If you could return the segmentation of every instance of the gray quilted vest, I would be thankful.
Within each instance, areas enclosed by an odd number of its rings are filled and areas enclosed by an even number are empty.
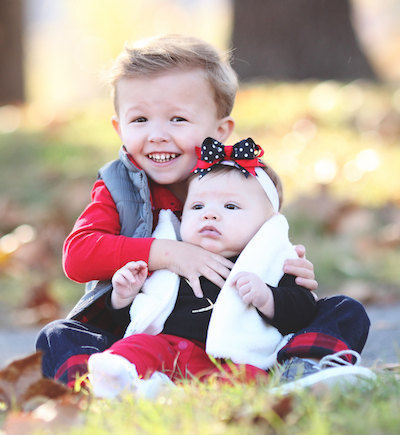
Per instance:
[[[129,159],[123,147],[120,148],[119,155],[119,159],[108,163],[99,170],[98,178],[103,180],[115,203],[120,217],[121,235],[138,238],[151,236],[153,223],[153,219],[150,198],[150,192],[147,177],[144,171],[138,169]],[[85,294],[78,302],[68,315],[67,318],[74,319],[102,296],[109,291],[112,287],[110,279],[103,281],[92,281],[86,284]]]

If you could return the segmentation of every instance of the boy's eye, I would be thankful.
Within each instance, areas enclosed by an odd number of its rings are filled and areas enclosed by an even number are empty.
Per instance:
[[[139,117],[134,119],[133,118],[132,122],[140,123],[142,122],[146,122],[147,120],[147,118],[143,117]]]
[[[201,204],[195,204],[192,206],[192,210],[201,210],[204,206]]]
[[[235,204],[229,203],[225,205],[225,208],[231,210],[235,210],[240,208]]]

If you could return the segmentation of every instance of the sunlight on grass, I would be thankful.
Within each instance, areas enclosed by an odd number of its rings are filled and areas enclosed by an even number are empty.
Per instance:
[[[173,433],[186,434],[280,434],[329,435],[333,433],[372,435],[378,433],[397,434],[399,421],[397,410],[400,404],[399,374],[382,372],[375,383],[367,383],[352,387],[327,389],[315,386],[313,390],[303,390],[283,399],[271,396],[268,392],[268,385],[253,386],[239,385],[196,384],[184,383],[179,390],[158,398],[156,402],[135,398],[132,394],[125,395],[122,399],[110,400],[93,399],[84,426],[70,432],[84,435],[140,433],[138,434],[169,434]]]

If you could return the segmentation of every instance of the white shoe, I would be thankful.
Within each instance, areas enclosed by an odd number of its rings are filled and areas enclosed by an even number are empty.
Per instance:
[[[335,385],[339,385],[344,386],[350,384],[354,385],[361,380],[375,380],[376,376],[369,368],[359,366],[361,359],[360,355],[356,352],[351,350],[344,350],[331,355],[324,356],[318,363],[310,360],[307,360],[296,357],[286,361],[282,365],[280,379],[283,384],[271,389],[272,393],[286,394],[297,389],[305,388],[320,382],[330,386]],[[350,354],[356,357],[356,362],[354,365],[340,357],[346,354]]]
[[[140,379],[135,383],[136,389],[136,393],[137,397],[143,398],[154,401],[162,394],[167,394],[171,391],[178,388],[171,380],[167,375],[161,372],[155,372],[146,380]]]
[[[103,398],[114,398],[125,389],[133,386],[139,379],[135,365],[131,363],[125,358],[119,355],[108,353],[110,352],[103,352],[101,353],[96,353],[90,356],[88,361],[89,379],[93,389],[93,393],[96,397]]]
[[[90,356],[88,361],[89,379],[92,385],[94,396],[101,398],[114,398],[125,391],[135,393],[135,396],[151,400],[156,400],[161,393],[165,393],[177,387],[168,376],[160,372],[154,372],[149,379],[145,380],[139,378],[135,365],[122,356],[105,352],[103,353],[97,353]]]

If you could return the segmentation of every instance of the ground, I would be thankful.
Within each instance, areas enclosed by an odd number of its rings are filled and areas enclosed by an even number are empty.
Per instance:
[[[368,339],[362,355],[362,365],[369,367],[380,367],[386,364],[400,364],[400,302],[395,304],[375,305],[367,305],[366,309],[371,321],[371,327]],[[7,328],[3,326],[0,330],[0,368],[4,367],[7,363],[14,359],[25,356],[34,352],[35,340],[40,328]]]

